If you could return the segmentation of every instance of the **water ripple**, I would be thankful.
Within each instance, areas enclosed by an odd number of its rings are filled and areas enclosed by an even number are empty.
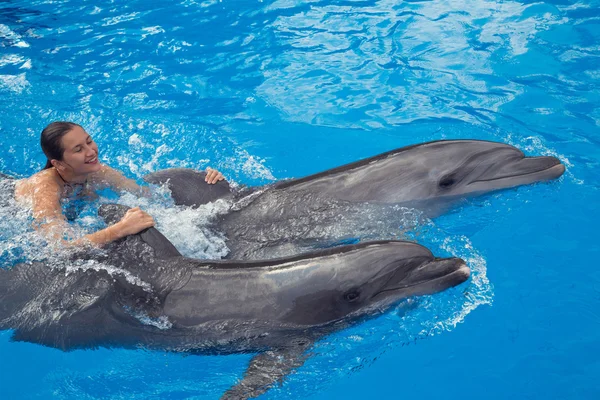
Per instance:
[[[259,185],[283,177],[299,176],[407,144],[441,138],[475,138],[499,140],[517,145],[529,154],[556,154],[567,166],[567,174],[559,184],[578,192],[599,189],[598,158],[600,115],[599,8],[592,2],[554,1],[550,2],[471,0],[394,1],[390,0],[336,1],[258,1],[177,0],[164,5],[150,2],[16,0],[0,3],[0,132],[4,145],[0,147],[0,171],[24,177],[38,170],[44,161],[38,143],[40,130],[51,120],[66,119],[81,123],[100,142],[103,160],[137,178],[150,171],[167,167],[220,168],[232,181]],[[503,213],[489,211],[502,200],[489,199],[461,225],[443,229],[432,222],[414,238],[442,254],[466,257],[475,275],[466,288],[423,300],[426,310],[406,313],[402,307],[384,318],[328,339],[318,347],[324,355],[311,361],[295,379],[307,394],[314,391],[315,384],[368,366],[381,351],[452,327],[476,306],[490,303],[493,294],[484,254],[462,230],[474,234],[523,202],[517,195]],[[99,391],[113,397],[149,398],[156,395],[209,396],[226,389],[237,377],[228,358],[198,361],[152,353],[120,352],[113,358],[86,354],[64,356],[84,359],[73,373],[66,364],[49,380],[57,384],[55,396],[95,398]],[[2,254],[18,260],[22,255],[17,244],[30,242],[28,235],[17,230],[12,241],[3,241]],[[223,240],[208,236],[214,257],[223,254]],[[161,356],[180,368],[171,369],[154,367]],[[583,320],[598,321],[592,307],[584,306]],[[186,235],[174,230],[171,238],[184,246]],[[100,360],[108,360],[104,367],[84,369]],[[599,285],[595,274],[591,283],[597,296]],[[552,269],[544,278],[556,284]],[[164,380],[147,379],[166,371]],[[189,228],[200,239],[207,233]],[[120,373],[141,385],[124,382]],[[199,384],[197,377],[214,374]],[[172,215],[161,215],[170,226]],[[557,241],[555,247],[565,246],[566,240]],[[240,371],[247,358],[239,357]],[[580,298],[570,302],[580,309]],[[557,189],[545,193],[554,199]],[[134,356],[137,362],[120,363]],[[483,219],[481,209],[491,214]]]

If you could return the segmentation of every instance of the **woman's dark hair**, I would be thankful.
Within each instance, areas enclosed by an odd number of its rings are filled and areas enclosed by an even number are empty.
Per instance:
[[[48,159],[44,169],[52,168],[51,159],[62,160],[64,151],[61,145],[61,140],[64,135],[76,127],[82,127],[75,123],[62,121],[58,121],[52,123],[45,127],[41,134],[40,142],[42,150]]]

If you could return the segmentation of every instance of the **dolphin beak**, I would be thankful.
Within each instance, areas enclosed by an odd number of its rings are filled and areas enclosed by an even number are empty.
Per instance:
[[[541,156],[539,157],[526,157],[510,165],[509,170],[512,170],[513,175],[521,175],[540,174],[547,180],[555,179],[561,176],[564,172],[565,168],[558,158],[550,156]]]
[[[547,181],[556,179],[562,175],[565,171],[565,167],[558,158],[550,156],[542,156],[538,157],[524,157],[507,163],[499,169],[491,168],[486,171],[475,180],[468,184],[473,191],[480,187],[484,190],[507,188],[542,181]]]
[[[412,282],[410,285],[414,290],[413,295],[424,295],[437,293],[465,282],[470,276],[470,270],[463,259],[457,258],[449,258],[445,259],[436,259],[423,265],[411,273],[409,277]]]
[[[470,276],[470,270],[464,261],[459,258],[447,258],[443,259],[436,259],[422,264],[408,273],[398,282],[394,282],[393,276],[382,289],[372,297],[389,292],[395,292],[396,296],[402,294],[402,297],[425,295],[437,293],[458,285],[466,281]]]
[[[565,167],[558,158],[550,156],[543,156],[545,157],[540,157],[525,159],[530,160],[537,164],[538,167],[540,167],[540,172],[544,172],[546,176],[546,180],[551,180],[559,178],[565,171]]]

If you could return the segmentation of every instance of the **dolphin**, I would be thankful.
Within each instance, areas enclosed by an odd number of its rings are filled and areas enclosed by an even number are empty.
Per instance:
[[[0,269],[0,329],[13,329],[13,340],[37,343],[65,350],[102,347],[146,348],[199,354],[256,353],[242,379],[222,397],[233,399],[255,397],[283,379],[306,360],[306,350],[323,336],[381,313],[406,298],[437,293],[466,281],[470,272],[464,261],[457,258],[435,258],[427,248],[414,243],[402,241],[377,241],[322,250],[292,257],[261,261],[215,261],[186,258],[154,227],[139,234],[129,236],[114,243],[101,253],[87,251],[54,266],[39,262],[18,264],[10,269]],[[128,207],[105,204],[99,211],[108,223],[119,220]]]
[[[466,198],[517,186],[555,179],[564,174],[565,166],[555,157],[526,157],[522,151],[508,144],[477,140],[442,140],[404,147],[303,178],[279,182],[266,187],[234,190],[224,181],[211,185],[204,183],[204,173],[186,169],[168,169],[147,175],[144,179],[151,184],[168,184],[176,204],[196,206],[220,199],[237,202],[232,211],[215,221],[215,228],[223,232],[228,239],[227,244],[230,250],[229,258],[252,259],[283,255],[343,239],[335,236],[340,218],[352,218],[356,221],[348,231],[356,230],[369,222],[375,212],[379,221],[389,221],[390,227],[401,225],[394,205],[418,210],[428,217],[435,217]]]

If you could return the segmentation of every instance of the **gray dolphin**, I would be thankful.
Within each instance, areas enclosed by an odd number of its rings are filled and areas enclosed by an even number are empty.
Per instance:
[[[231,251],[228,257],[243,259],[265,258],[297,251],[335,241],[336,230],[329,228],[339,225],[340,218],[351,216],[356,220],[351,230],[356,230],[373,218],[373,210],[386,214],[378,216],[379,220],[390,221],[391,226],[398,220],[394,218],[394,210],[384,206],[391,204],[420,210],[429,218],[438,215],[465,198],[526,184],[555,179],[564,174],[565,166],[555,157],[526,157],[522,151],[508,144],[476,140],[444,140],[409,146],[299,179],[280,182],[266,188],[255,188],[237,193],[225,182],[208,186],[204,181],[204,174],[186,169],[170,169],[148,175],[145,179],[150,183],[161,184],[167,182],[176,203],[190,206],[203,204],[220,198],[235,200],[245,196],[247,203],[216,221],[216,228],[222,231],[228,239],[227,244]]]
[[[97,258],[86,252],[87,263],[50,267],[42,263],[20,264],[8,270],[0,269],[0,329],[14,329],[13,339],[38,343],[65,350],[99,347],[139,347],[206,354],[218,354],[238,352],[257,352],[242,380],[225,394],[224,398],[247,398],[259,395],[303,363],[308,349],[315,340],[383,311],[407,297],[436,293],[464,282],[469,276],[469,269],[460,258],[437,259],[426,248],[414,243],[399,241],[381,241],[328,249],[292,257],[267,261],[212,261],[192,259],[181,256],[168,240],[153,227],[138,235],[133,235],[115,243]],[[118,220],[126,208],[121,206],[102,206],[101,211],[108,222]],[[111,266],[98,268],[95,259]]]

